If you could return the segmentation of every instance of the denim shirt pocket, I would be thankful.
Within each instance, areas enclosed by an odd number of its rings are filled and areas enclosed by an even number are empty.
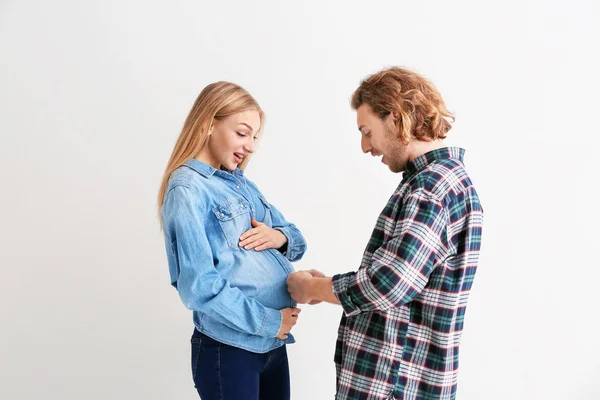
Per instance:
[[[271,206],[269,202],[261,195],[258,196],[265,209],[265,214],[264,219],[262,222],[266,225],[270,227],[274,226],[273,225],[272,220]]]
[[[249,206],[241,199],[216,206],[212,211],[219,223],[227,242],[228,246],[235,249],[240,250],[239,245],[239,238],[244,232],[251,228],[249,210]]]

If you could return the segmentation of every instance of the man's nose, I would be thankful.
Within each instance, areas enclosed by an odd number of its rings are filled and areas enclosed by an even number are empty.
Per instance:
[[[369,139],[363,136],[362,135],[361,142],[361,148],[364,153],[367,153],[372,150],[372,147]]]

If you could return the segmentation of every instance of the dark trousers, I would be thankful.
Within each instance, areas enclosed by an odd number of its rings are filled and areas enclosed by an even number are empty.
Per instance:
[[[267,353],[261,354],[251,352],[218,342],[195,329],[191,339],[191,350],[192,358],[191,362],[193,379],[197,390],[202,400],[290,400],[289,370],[286,346],[284,345]]]

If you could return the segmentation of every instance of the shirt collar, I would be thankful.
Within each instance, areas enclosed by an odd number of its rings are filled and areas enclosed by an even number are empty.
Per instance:
[[[205,177],[210,177],[217,172],[243,176],[244,171],[238,168],[232,171],[229,171],[223,168],[219,170],[203,162],[199,161],[195,159],[190,159],[184,164],[194,170]]]
[[[415,158],[407,163],[405,170],[407,175],[411,175],[417,172],[433,162],[438,160],[449,159],[455,159],[463,163],[465,150],[458,147],[445,147],[439,149],[433,150]]]

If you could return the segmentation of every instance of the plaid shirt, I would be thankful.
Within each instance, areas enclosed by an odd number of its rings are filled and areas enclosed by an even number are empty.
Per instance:
[[[481,241],[483,211],[477,194],[464,168],[463,162],[464,150],[459,148],[441,148],[416,158],[408,163],[401,182],[379,217],[358,271],[333,276],[333,289],[344,310],[340,324],[335,355],[337,378],[337,399],[392,399],[413,400],[456,399],[459,347],[467,300],[476,270]]]

